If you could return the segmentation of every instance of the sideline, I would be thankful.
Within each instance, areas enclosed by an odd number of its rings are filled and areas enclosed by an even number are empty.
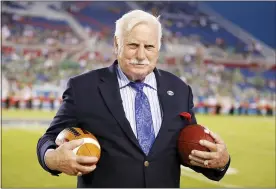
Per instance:
[[[207,179],[209,178],[201,177],[197,175],[192,174],[193,170],[192,170],[189,168],[182,166],[181,167],[181,176],[186,176],[194,179],[197,180],[208,183],[220,186],[220,187],[231,188],[245,188],[242,186],[235,185],[219,182],[214,181]]]

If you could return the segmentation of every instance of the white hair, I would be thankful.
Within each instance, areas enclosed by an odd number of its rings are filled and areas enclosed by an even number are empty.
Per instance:
[[[116,27],[114,36],[118,39],[117,43],[118,43],[119,48],[121,48],[123,44],[123,40],[125,33],[130,31],[137,25],[141,23],[146,23],[153,24],[157,27],[158,33],[158,49],[160,50],[161,45],[162,31],[162,27],[160,22],[159,19],[160,16],[156,17],[151,14],[141,10],[134,10],[125,14],[119,19],[116,22]]]

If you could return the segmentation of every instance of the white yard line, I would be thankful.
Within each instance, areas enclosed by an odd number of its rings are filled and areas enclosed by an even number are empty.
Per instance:
[[[47,128],[46,126],[44,127],[45,126],[33,125],[18,125],[14,126],[6,126],[2,127],[2,132],[5,131],[3,132],[15,129],[19,129],[30,132],[34,132],[38,133],[36,132],[44,133]]]
[[[190,172],[194,170],[187,170],[190,168],[182,167],[181,168],[181,176],[184,176],[192,178],[196,180],[197,180],[208,183],[220,186],[220,187],[231,188],[243,188],[245,187],[230,184],[219,182],[214,181],[210,180],[209,179],[198,175],[194,175],[194,174]]]

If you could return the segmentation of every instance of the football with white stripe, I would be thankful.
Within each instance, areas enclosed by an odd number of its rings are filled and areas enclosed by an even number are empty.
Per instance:
[[[96,137],[91,133],[81,128],[75,127],[68,127],[70,128],[66,128],[60,132],[56,139],[56,144],[61,144],[74,140],[80,139],[84,139],[84,143],[78,147],[73,150],[73,151],[76,155],[83,156],[94,156],[98,158],[99,160],[101,153],[101,148],[99,143]]]

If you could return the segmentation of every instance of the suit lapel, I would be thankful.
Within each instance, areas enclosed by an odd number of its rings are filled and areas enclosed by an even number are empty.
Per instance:
[[[101,73],[101,78],[102,82],[99,86],[100,92],[107,106],[111,113],[123,130],[128,138],[140,149],[141,149],[137,139],[136,138],[131,128],[130,124],[125,115],[125,113],[123,107],[122,100],[120,94],[118,81],[116,73],[116,67],[117,61],[115,61],[115,63],[107,69],[103,69]]]
[[[175,104],[173,100],[174,100],[174,95],[170,95],[169,96],[168,91],[173,91],[173,89],[169,84],[165,77],[156,69],[154,70],[157,82],[157,86],[159,101],[160,105],[162,109],[163,115],[161,126],[161,127],[158,134],[152,147],[149,155],[152,156],[157,153],[158,149],[161,149],[163,144],[164,138],[166,137],[169,125],[168,122],[170,119],[175,113]]]
[[[125,115],[119,89],[119,86],[116,72],[116,68],[117,60],[115,63],[107,69],[103,69],[100,74],[102,83],[99,85],[99,89],[107,107],[122,129],[131,142],[143,153],[137,139],[132,130],[130,124]],[[149,156],[154,156],[158,151],[158,149],[162,149],[163,142],[166,137],[169,125],[168,123],[170,119],[175,113],[175,106],[177,102],[174,102],[174,96],[170,96],[167,92],[173,89],[169,84],[165,77],[156,69],[154,71],[156,77],[157,83],[157,88],[159,100],[163,113],[163,117],[161,127],[153,145],[150,151]]]

